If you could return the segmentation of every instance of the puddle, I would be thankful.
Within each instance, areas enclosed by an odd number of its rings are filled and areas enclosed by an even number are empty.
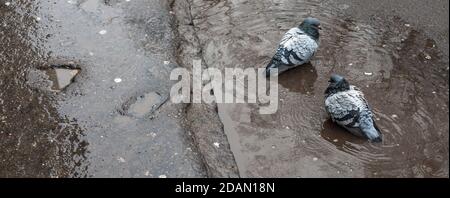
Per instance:
[[[313,1],[281,0],[276,2],[265,0],[255,2],[245,1],[194,1],[191,7],[198,36],[203,47],[203,57],[208,66],[220,68],[246,67],[263,68],[269,62],[283,34],[289,29],[296,26],[307,16],[315,16],[322,21],[321,47],[317,55],[309,65],[292,70],[280,76],[280,109],[275,115],[258,115],[258,105],[219,105],[219,112],[239,168],[242,177],[448,177],[448,90],[447,63],[439,58],[441,53],[434,46],[434,42],[415,30],[400,24],[406,24],[398,18],[382,19],[376,18],[369,24],[352,20],[340,15],[340,7],[326,1]],[[344,75],[351,83],[361,88],[375,111],[379,126],[384,133],[384,142],[380,144],[373,144],[352,136],[330,122],[324,108],[324,92],[328,84],[329,76],[333,73]]]
[[[81,70],[79,69],[71,69],[53,68],[55,69],[50,69],[46,70],[46,74],[48,75],[50,81],[52,81],[52,85],[51,90],[59,92],[63,90],[72,83],[73,83],[74,78],[79,74]]]
[[[138,117],[143,117],[148,114],[154,111],[160,107],[164,101],[162,97],[158,93],[154,92],[147,94],[143,96],[138,97],[136,102],[129,107],[128,112],[130,114],[133,116]]]

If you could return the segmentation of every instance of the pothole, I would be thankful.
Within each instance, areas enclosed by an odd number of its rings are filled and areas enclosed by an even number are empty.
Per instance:
[[[121,114],[138,118],[142,118],[153,113],[159,109],[168,99],[168,97],[165,97],[160,94],[156,92],[152,92],[136,97],[132,98],[127,102],[123,105],[122,109],[118,111],[121,113]]]
[[[63,90],[68,86],[73,83],[74,78],[82,71],[79,69],[74,69],[56,68],[52,68],[47,70],[46,71],[47,76],[48,74],[49,79],[52,83],[52,85],[50,89],[53,91],[59,92]]]
[[[75,78],[81,73],[81,69],[75,62],[71,61],[51,61],[53,62],[45,65],[45,66],[38,68],[38,71],[33,71],[28,75],[29,83],[33,86],[42,90],[48,90],[54,92],[61,92],[74,82]]]

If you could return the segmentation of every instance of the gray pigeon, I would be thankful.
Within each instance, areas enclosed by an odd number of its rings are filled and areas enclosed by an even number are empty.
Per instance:
[[[329,113],[333,121],[346,129],[355,135],[366,138],[373,142],[382,142],[382,135],[375,122],[372,111],[362,92],[356,87],[350,85],[344,77],[337,75],[332,75],[329,86],[325,92],[326,96],[325,104],[327,112]]]
[[[308,18],[303,21],[299,27],[293,28],[286,33],[281,41],[276,53],[269,64],[266,68],[266,76],[269,77],[272,73],[278,75],[285,71],[298,66],[308,63],[315,54],[319,46],[318,42],[320,37],[319,30],[321,29],[319,20],[314,18]],[[278,69],[278,72],[275,72],[274,69]]]

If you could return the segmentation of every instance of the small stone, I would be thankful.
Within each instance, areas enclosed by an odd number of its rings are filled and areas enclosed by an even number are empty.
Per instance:
[[[72,0],[68,0],[67,3],[72,4],[76,4],[76,1]]]
[[[395,114],[391,116],[393,119],[399,118],[397,117],[399,116]]]
[[[103,30],[99,31],[99,34],[103,35],[107,34],[107,30]]]
[[[288,126],[285,127],[287,128],[285,129],[290,130],[290,127]]]
[[[220,143],[216,142],[212,144],[217,148],[220,148]]]
[[[369,72],[368,72],[363,73],[367,76],[373,76],[373,73]]]
[[[340,141],[338,139],[334,139],[333,142],[338,143]]]
[[[117,159],[120,163],[125,163],[126,161],[124,158],[120,157]]]
[[[313,161],[318,161],[318,159],[319,158],[315,157],[314,156]]]
[[[349,66],[353,66],[353,63],[349,63]]]
[[[164,61],[164,65],[169,65],[170,63],[170,61]]]
[[[276,149],[276,146],[274,145],[272,145],[272,149]]]
[[[406,27],[411,27],[411,25],[409,24],[405,24]]]
[[[90,57],[91,56],[94,56],[94,53],[93,52],[89,52]]]
[[[115,78],[114,81],[116,83],[121,83],[123,80],[120,78]]]
[[[149,175],[150,177],[150,172],[148,171],[147,171],[143,174],[148,177]]]
[[[40,17],[36,17],[36,21],[40,21],[42,19]]]
[[[159,178],[167,178],[167,176],[165,175],[160,175]]]
[[[433,58],[431,56],[427,54],[425,57],[425,59],[430,60]]]
[[[12,3],[9,2],[5,2],[5,5],[8,6]]]

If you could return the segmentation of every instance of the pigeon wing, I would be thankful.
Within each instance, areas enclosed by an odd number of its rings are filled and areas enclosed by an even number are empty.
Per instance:
[[[317,50],[318,45],[314,39],[309,36],[305,34],[298,28],[294,28],[287,33],[282,40],[282,41],[277,52],[279,58],[284,64],[291,65],[301,65],[308,62],[313,57]]]
[[[334,122],[342,126],[350,128],[356,128],[360,126],[358,122],[361,109],[361,105],[363,102],[354,94],[347,92],[340,92],[329,97],[326,101],[326,109],[332,118]]]

